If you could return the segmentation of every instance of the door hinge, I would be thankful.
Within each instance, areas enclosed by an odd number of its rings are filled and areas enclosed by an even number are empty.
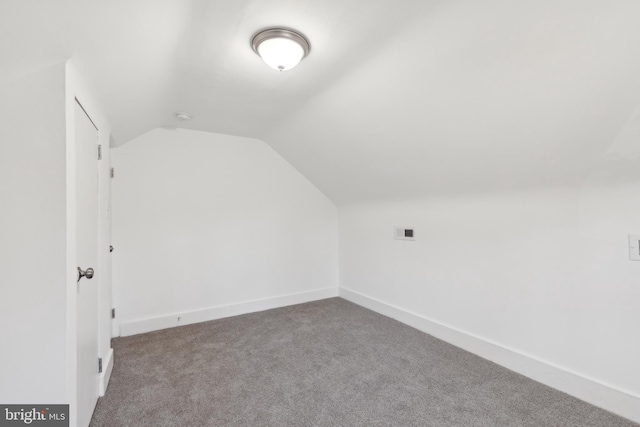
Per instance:
[[[102,358],[98,358],[98,373],[102,373]]]
[[[112,167],[110,171],[110,174],[111,178],[114,178],[115,174],[114,168]]]
[[[111,312],[111,316],[113,320],[116,316],[115,308],[112,308]]]
[[[102,158],[102,149],[100,143],[98,146],[98,160],[101,160]]]

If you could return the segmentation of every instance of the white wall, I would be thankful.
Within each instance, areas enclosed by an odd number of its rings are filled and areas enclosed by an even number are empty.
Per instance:
[[[69,63],[59,62],[20,74],[12,79],[0,81],[0,111],[3,119],[0,128],[0,190],[2,205],[0,212],[0,283],[2,287],[0,302],[0,320],[3,343],[0,357],[0,401],[7,403],[75,403],[75,297],[75,257],[74,174],[73,151],[68,150],[74,143],[66,113],[69,105],[73,114],[74,96],[79,98],[101,128],[100,139],[106,148],[105,159],[100,170],[101,241],[108,238],[110,227],[106,214],[109,197],[108,186],[108,148],[109,128],[77,71]],[[110,294],[108,250],[100,250],[100,270],[105,273],[101,279],[101,304],[110,307]],[[110,320],[105,308],[100,322],[104,331],[99,338],[101,356],[109,352]],[[75,425],[74,413],[72,408],[71,423]]]
[[[636,179],[595,180],[583,187],[559,187],[545,190],[443,197],[421,200],[363,204],[340,207],[340,286],[369,298],[361,299],[375,306],[379,301],[394,308],[393,313],[409,312],[432,321],[434,332],[442,331],[439,324],[587,378],[636,398],[610,404],[600,395],[591,399],[593,403],[640,420],[640,380],[638,327],[640,323],[640,262],[628,261],[627,234],[640,232],[640,179]],[[416,241],[393,240],[393,225],[415,227]],[[566,390],[590,399],[585,390]],[[522,359],[509,364],[517,371]],[[454,335],[444,332],[443,338]]]
[[[66,195],[65,124],[65,63],[57,63],[8,81],[0,81],[0,201],[0,284],[2,291],[0,299],[0,324],[2,340],[0,355],[0,402],[17,404],[42,402],[51,403],[67,403],[66,376],[66,342],[64,332],[66,328]]]
[[[190,317],[190,312],[301,293],[311,298],[330,295],[323,291],[318,294],[311,291],[328,289],[330,294],[337,295],[337,212],[333,203],[268,146],[258,140],[180,129],[176,130],[156,129],[112,151],[115,174],[113,185],[114,296],[118,319],[125,335],[219,316],[221,312],[215,311]],[[181,322],[173,314],[181,314]]]

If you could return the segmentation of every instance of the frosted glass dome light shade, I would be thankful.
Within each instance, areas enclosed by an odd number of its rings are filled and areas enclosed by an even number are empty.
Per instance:
[[[288,70],[294,67],[309,53],[310,47],[309,43],[303,35],[292,30],[280,28],[273,28],[259,32],[253,37],[251,44],[253,49],[263,60],[270,67],[280,71]]]
[[[259,54],[266,64],[275,69],[282,71],[290,69],[296,66],[305,54],[301,46],[292,40],[284,38],[272,38],[261,43],[258,48],[258,52]]]

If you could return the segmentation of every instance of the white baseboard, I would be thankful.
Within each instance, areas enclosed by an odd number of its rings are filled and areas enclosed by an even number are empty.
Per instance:
[[[359,305],[394,319],[505,367],[537,381],[601,408],[636,422],[640,422],[640,396],[620,389],[551,363],[453,327],[345,288],[339,288],[340,297]]]
[[[103,360],[103,371],[99,375],[99,395],[100,397],[104,396],[108,385],[113,368],[114,364],[114,353],[112,347],[108,352],[106,357]]]
[[[324,299],[338,296],[338,287],[285,295],[269,298],[238,303],[198,310],[173,314],[151,318],[122,322],[120,326],[120,336],[128,336],[174,327],[197,323],[244,314]]]

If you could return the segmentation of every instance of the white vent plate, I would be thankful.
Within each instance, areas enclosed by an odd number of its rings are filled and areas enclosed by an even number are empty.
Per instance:
[[[405,227],[395,226],[394,229],[394,239],[401,240],[407,240],[414,241],[415,239],[415,229],[411,227]]]

